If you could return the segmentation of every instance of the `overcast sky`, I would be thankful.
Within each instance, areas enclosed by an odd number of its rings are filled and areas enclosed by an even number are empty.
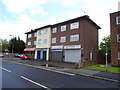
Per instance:
[[[75,18],[81,16],[86,15],[84,14],[89,15],[92,20],[99,25],[102,29],[99,30],[99,40],[101,41],[104,36],[108,36],[110,33],[110,19],[109,15],[110,13],[118,11],[118,4],[119,0],[0,0],[0,38],[9,40],[13,37],[9,36],[10,34],[17,37],[19,35],[22,40],[26,41],[26,36],[24,33],[29,31],[32,29],[38,28],[45,25],[58,23],[59,22]]]

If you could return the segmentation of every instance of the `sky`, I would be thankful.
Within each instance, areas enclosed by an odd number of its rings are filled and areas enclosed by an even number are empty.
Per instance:
[[[110,35],[110,13],[112,13],[118,11],[118,4],[119,0],[0,0],[0,38],[9,40],[14,37],[18,37],[18,36],[24,41],[26,41],[26,36],[25,32],[27,32],[31,30],[31,29],[35,29],[46,25],[58,23],[64,21],[78,17],[85,15],[89,15],[89,16],[95,23],[101,27],[101,28],[99,31],[99,42],[101,42],[103,37]],[[14,36],[9,36],[12,35]]]

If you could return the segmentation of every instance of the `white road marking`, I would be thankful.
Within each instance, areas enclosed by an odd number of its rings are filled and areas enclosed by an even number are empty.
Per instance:
[[[8,72],[12,72],[11,71],[2,67],[0,67],[2,69]]]
[[[45,86],[34,81],[27,78],[23,76],[19,76],[22,78],[28,81],[41,87],[49,90],[53,90]]]

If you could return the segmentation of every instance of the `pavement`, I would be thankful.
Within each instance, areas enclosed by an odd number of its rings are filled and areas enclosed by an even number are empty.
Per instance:
[[[75,75],[80,75],[93,78],[98,79],[110,81],[114,82],[118,82],[116,83],[120,82],[119,77],[120,79],[120,74],[113,73],[101,71],[93,70],[86,69],[82,68],[78,69],[75,69],[75,64],[71,63],[59,62],[50,61],[40,60],[21,60],[18,58],[8,57],[4,57],[3,60],[9,61],[8,60],[15,63],[26,64],[35,66],[39,67],[43,67],[49,69],[59,71],[70,73],[77,74]]]

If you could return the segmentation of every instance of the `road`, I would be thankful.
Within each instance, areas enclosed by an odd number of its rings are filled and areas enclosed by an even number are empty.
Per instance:
[[[38,68],[36,68],[29,66],[19,64],[11,63],[13,62],[3,61],[2,63],[2,67],[1,65],[0,68],[2,71],[2,88],[44,88],[50,90],[53,88],[118,88],[118,83],[107,81],[95,79],[78,75],[71,75],[63,74],[56,72],[46,70]]]

